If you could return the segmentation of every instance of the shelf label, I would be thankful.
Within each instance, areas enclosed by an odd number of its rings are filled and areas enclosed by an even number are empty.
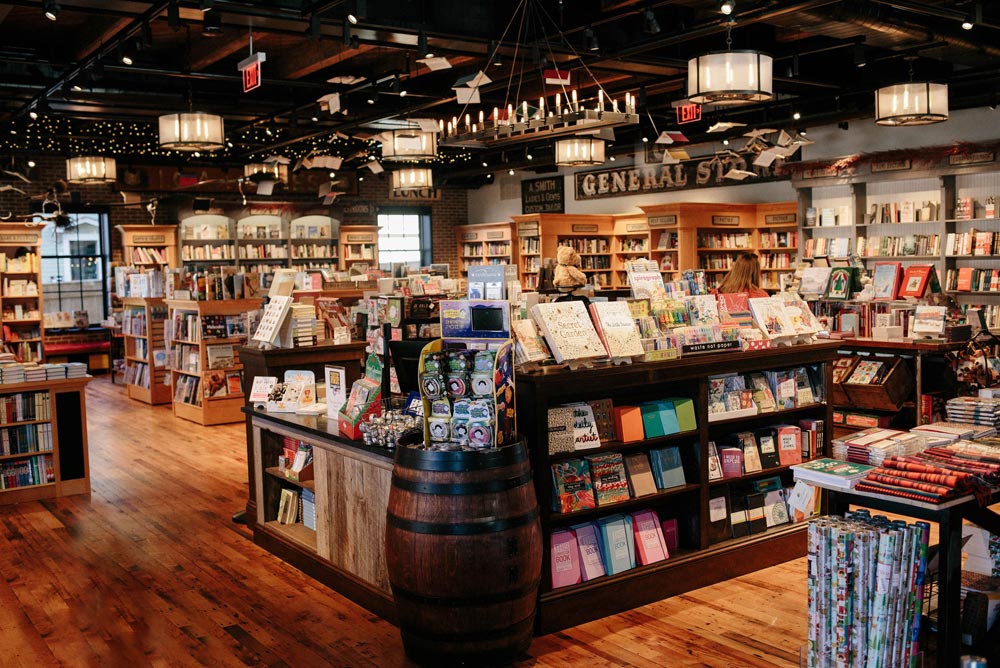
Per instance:
[[[472,232],[466,232],[462,234],[462,241],[474,241],[478,239],[478,233]]]
[[[505,231],[491,231],[486,233],[486,238],[492,240],[505,240]]]
[[[659,228],[677,225],[677,215],[665,215],[661,216],[652,216],[648,218],[648,224],[649,228]]]
[[[989,163],[995,161],[995,153],[990,151],[981,151],[965,154],[949,155],[949,164],[954,166],[961,165],[967,165]]]
[[[871,173],[879,173],[897,171],[906,171],[911,169],[912,163],[910,159],[902,159],[898,160],[894,160],[876,161],[871,164]]]
[[[626,225],[626,232],[649,232],[649,227],[647,223],[630,223]]]
[[[681,347],[682,356],[692,354],[719,352],[731,350],[741,350],[741,345],[739,340],[733,341],[723,341],[699,343],[684,345]]]
[[[0,234],[0,242],[11,243],[37,243],[39,240],[39,235],[35,234],[20,234],[14,233],[12,234]]]
[[[765,224],[776,224],[797,223],[797,213],[789,213],[787,214],[775,214],[765,215]]]
[[[165,235],[136,235],[132,237],[132,245],[139,244],[166,244],[166,239]]]
[[[571,228],[573,233],[594,233],[598,232],[599,228],[598,224],[572,224]]]
[[[740,222],[740,216],[736,215],[712,215],[712,225],[721,226],[739,226]]]
[[[356,243],[369,243],[373,242],[373,234],[352,234],[348,233],[346,236],[347,238],[347,242]]]

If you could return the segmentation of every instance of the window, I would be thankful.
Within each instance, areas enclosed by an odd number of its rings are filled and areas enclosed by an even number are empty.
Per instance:
[[[418,209],[408,209],[388,210],[384,209],[378,216],[379,236],[379,267],[384,270],[391,270],[395,264],[401,263],[413,268],[430,264],[431,259],[430,236],[430,214]]]
[[[108,302],[107,257],[108,252],[109,224],[107,211],[70,212],[64,210],[71,224],[62,228],[50,223],[42,230],[41,257],[42,289],[45,313],[87,311],[90,323],[98,323],[107,317]]]

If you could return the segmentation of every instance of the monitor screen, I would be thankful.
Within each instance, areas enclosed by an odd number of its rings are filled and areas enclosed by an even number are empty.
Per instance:
[[[481,332],[492,331],[500,331],[504,329],[504,313],[502,308],[483,307],[475,307],[471,309],[471,320],[472,330]]]

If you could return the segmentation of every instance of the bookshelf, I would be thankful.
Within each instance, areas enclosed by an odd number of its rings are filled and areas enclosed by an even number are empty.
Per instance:
[[[613,287],[628,287],[628,282],[625,264],[630,261],[640,259],[647,259],[652,257],[652,244],[650,230],[646,216],[641,214],[614,216],[614,236],[612,251]]]
[[[798,215],[794,203],[767,204],[757,205],[756,218],[757,237],[756,250],[759,257],[762,271],[762,288],[770,290],[780,290],[780,275],[794,272],[798,259],[799,244]]]
[[[517,264],[517,244],[514,223],[491,223],[456,227],[456,238],[459,250],[460,270],[463,276],[467,274],[469,266],[486,265]]]
[[[379,264],[378,255],[378,241],[379,227],[375,225],[341,225],[339,238],[341,269],[347,271],[355,264],[367,264],[372,268],[378,268]]]
[[[200,271],[208,266],[233,265],[236,261],[236,256],[233,220],[225,216],[212,214],[200,214],[183,219],[179,226],[182,264],[194,271]]]
[[[287,267],[289,263],[288,240],[287,229],[281,216],[262,214],[247,216],[238,220],[236,224],[236,252],[239,266],[249,271],[265,273],[274,269]]]
[[[136,298],[128,297],[122,299],[123,317],[122,331],[125,345],[125,384],[130,398],[152,405],[164,404],[171,402],[171,389],[168,383],[168,359],[164,328],[168,310],[162,298]]]
[[[309,215],[293,219],[289,226],[289,243],[292,267],[300,270],[313,269],[338,269],[339,247],[333,229],[340,224],[328,215]]]
[[[173,411],[175,416],[208,426],[243,421],[241,410],[245,403],[242,386],[242,365],[239,359],[238,348],[247,342],[244,313],[261,307],[261,299],[235,299],[206,301],[180,300],[166,300],[171,325],[170,330],[171,379]]]
[[[177,257],[177,225],[117,225],[116,229],[121,233],[124,257],[126,264],[146,269],[164,269],[178,266]]]
[[[787,410],[713,422],[708,422],[709,375],[722,371],[741,373],[815,365],[823,367],[825,397],[830,397],[829,364],[836,356],[837,344],[828,342],[783,348],[732,354],[708,354],[640,365],[642,373],[619,367],[570,371],[553,367],[533,372],[521,372],[518,378],[517,411],[531,454],[545,547],[536,627],[540,633],[548,633],[802,556],[805,550],[805,523],[779,525],[741,538],[719,539],[710,530],[710,500],[721,492],[737,496],[745,486],[760,478],[778,475],[786,487],[791,481],[791,472],[785,465],[738,477],[708,481],[708,441],[719,441],[737,432],[815,418],[830,426],[833,408],[827,403],[812,403]],[[553,531],[621,512],[625,513],[648,508],[656,510],[661,519],[678,519],[679,548],[670,552],[669,559],[574,585],[551,587],[550,541]],[[643,453],[669,445],[679,446],[687,484],[641,497],[585,510],[560,513],[553,510],[552,462],[568,456],[580,457],[597,452]],[[688,397],[693,400],[697,426],[694,431],[627,443],[616,441],[603,443],[599,449],[550,456],[548,449],[548,409],[569,403],[611,398],[615,405],[631,405],[657,397]],[[826,428],[819,452],[829,452],[831,430]]]
[[[15,454],[0,454],[0,481],[11,475],[16,475],[20,484],[0,483],[0,504],[10,504],[77,494],[90,494],[85,389],[91,377],[0,385],[0,404],[22,404],[20,413],[10,414],[0,424],[10,450],[19,449],[23,451]],[[23,444],[18,449],[12,445],[15,439]]]
[[[589,284],[601,287],[612,287],[612,256],[614,228],[613,216],[607,215],[564,214],[529,214],[512,217],[519,229],[526,223],[537,223],[540,259],[556,258],[558,245],[568,245],[574,247],[580,255],[581,263],[581,270],[587,277]],[[518,269],[523,272],[524,266]]]
[[[539,225],[538,220],[527,220],[519,221],[515,216],[516,236],[518,243],[518,274],[522,289],[528,291],[537,289],[539,284],[539,277],[542,265],[541,246],[539,234]]]
[[[22,224],[0,223],[0,276],[2,280],[2,291],[0,295],[0,321],[2,325],[3,351],[13,353],[20,362],[44,361],[44,328],[42,324],[44,309],[43,303],[40,248],[43,226],[28,227]]]

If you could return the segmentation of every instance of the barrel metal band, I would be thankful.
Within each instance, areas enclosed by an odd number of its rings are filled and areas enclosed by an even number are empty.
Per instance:
[[[491,629],[479,631],[440,633],[431,632],[421,628],[417,629],[406,625],[401,625],[401,632],[412,641],[419,643],[429,641],[448,642],[446,641],[461,642],[489,640],[495,640],[514,634],[533,623],[534,611],[525,619],[505,627]]]
[[[452,523],[438,523],[417,521],[401,518],[391,513],[387,515],[387,524],[401,530],[421,534],[446,535],[471,535],[495,533],[531,524],[539,517],[539,511],[537,507],[524,514],[508,518],[482,522]]]
[[[431,606],[448,607],[466,607],[485,606],[508,602],[527,597],[535,598],[540,582],[539,578],[517,589],[487,595],[481,594],[472,594],[467,596],[453,597],[437,597],[419,593],[393,585],[392,590],[394,598],[402,598],[414,603],[418,603]]]
[[[526,461],[527,453],[523,445],[518,444],[501,448],[495,451],[474,453],[464,452],[431,452],[405,447],[396,449],[396,463],[407,468],[426,471],[459,472],[497,468]]]
[[[511,490],[526,484],[533,480],[530,470],[518,476],[504,479],[497,479],[479,482],[461,483],[439,483],[415,481],[406,479],[393,474],[392,479],[392,486],[402,490],[415,493],[446,496],[484,494]]]

